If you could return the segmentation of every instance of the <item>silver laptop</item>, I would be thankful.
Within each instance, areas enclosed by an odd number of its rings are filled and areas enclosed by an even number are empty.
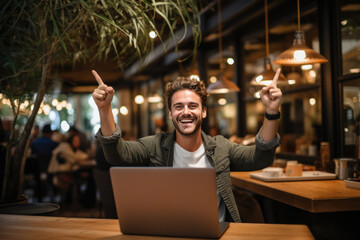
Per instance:
[[[146,235],[154,235],[180,237],[219,238],[229,226],[228,222],[219,222],[217,199],[217,191],[215,173],[214,169],[210,168],[180,168],[158,167],[112,167],[110,170],[111,179],[120,226],[121,232],[125,234]]]

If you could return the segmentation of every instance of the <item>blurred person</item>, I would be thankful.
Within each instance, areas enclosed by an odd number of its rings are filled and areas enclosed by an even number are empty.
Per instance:
[[[33,142],[36,138],[37,140],[40,130],[40,129],[39,125],[35,125],[31,132],[30,137],[30,142]]]
[[[42,129],[42,133],[41,137],[35,138],[32,142],[30,146],[32,154],[39,155],[47,155],[50,157],[53,150],[57,147],[58,143],[52,140],[52,136],[53,132],[51,128],[50,124],[45,124]]]
[[[46,183],[51,181],[51,177],[47,175],[47,170],[52,154],[52,152],[59,144],[51,139],[52,133],[50,124],[45,124],[42,129],[41,133],[41,137],[36,137],[38,138],[33,139],[30,145],[31,154],[28,158],[26,162],[26,172],[33,174],[36,185],[35,190],[35,194],[37,197],[38,201],[41,201],[44,196],[46,188],[45,186],[52,188]],[[35,133],[34,138],[37,134],[35,128]]]
[[[51,139],[56,142],[59,143],[63,142],[65,138],[63,134],[58,130],[54,130],[52,135]]]
[[[80,138],[78,134],[74,134],[64,142],[61,143],[54,149],[48,170],[49,173],[66,172],[75,171],[79,169],[82,162],[88,161],[89,155],[80,149]]]
[[[62,192],[65,196],[65,203],[72,203],[72,189],[74,182],[76,178],[85,176],[86,179],[89,176],[78,171],[80,168],[82,163],[86,163],[89,159],[89,155],[80,149],[80,138],[78,134],[73,134],[66,141],[59,144],[53,151],[50,163],[47,172],[54,175],[53,180],[54,185],[58,187]]]
[[[77,128],[75,126],[71,126],[68,132],[67,137],[67,138],[71,138],[74,135],[78,135],[80,140],[80,144],[79,149],[80,149],[84,152],[88,152],[91,148],[91,144],[86,135]]]
[[[262,127],[256,136],[255,146],[244,146],[232,142],[220,135],[212,137],[201,131],[202,120],[207,117],[207,100],[208,94],[204,83],[190,78],[180,77],[167,85],[165,94],[169,112],[169,117],[175,127],[174,131],[141,138],[136,141],[124,141],[119,126],[115,124],[111,108],[111,102],[115,92],[113,88],[105,85],[98,74],[94,70],[93,73],[99,85],[92,94],[99,111],[101,127],[95,136],[101,144],[108,163],[119,166],[145,166],[200,167],[215,168],[217,181],[219,221],[230,221],[241,222],[240,216],[231,187],[230,171],[251,171],[260,169],[271,165],[274,159],[275,151],[280,142],[280,138],[277,132],[278,126],[279,110],[282,93],[277,86],[277,82],[280,72],[279,68],[272,83],[261,90],[261,100],[265,107],[265,118]]]

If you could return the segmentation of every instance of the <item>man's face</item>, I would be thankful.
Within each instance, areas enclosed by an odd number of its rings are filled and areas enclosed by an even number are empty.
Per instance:
[[[192,91],[187,89],[185,90],[180,90],[174,93],[172,97],[171,107],[171,111],[169,113],[169,117],[172,121],[176,129],[180,134],[185,135],[191,135],[200,129],[203,120],[206,116],[206,109],[202,107],[201,99],[199,95]]]

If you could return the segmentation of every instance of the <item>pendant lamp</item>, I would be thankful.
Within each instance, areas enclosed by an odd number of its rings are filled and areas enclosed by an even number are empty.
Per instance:
[[[233,92],[239,92],[240,90],[237,85],[233,82],[229,80],[228,81],[222,72],[219,73],[221,74],[219,74],[216,82],[210,84],[207,88],[207,92],[210,94],[217,94]]]
[[[266,48],[266,57],[264,60],[264,71],[258,74],[251,80],[250,85],[255,86],[268,86],[272,81],[275,75],[275,72],[272,67],[270,58],[269,57],[269,44],[268,23],[268,13],[267,0],[265,0],[265,28]],[[285,76],[281,73],[278,80],[278,85],[285,85],[287,84],[287,80]]]
[[[223,72],[224,68],[223,66],[222,49],[222,31],[221,10],[221,0],[218,0],[218,31],[219,37],[218,35],[219,47],[219,65],[220,73],[218,74],[217,81],[213,83],[210,84],[207,88],[207,92],[210,94],[228,93],[231,92],[239,92],[240,90],[238,86],[233,82],[229,80],[226,79]]]
[[[287,77],[289,85],[298,84],[302,82],[302,78],[300,74],[294,70],[294,66],[291,66],[292,70],[292,71],[287,74]]]
[[[324,63],[328,62],[328,60],[320,54],[312,49],[306,46],[305,43],[304,32],[300,30],[300,7],[299,0],[297,0],[297,11],[298,25],[298,29],[295,33],[293,44],[290,48],[279,55],[273,62],[280,65],[287,66],[296,66],[303,65],[307,64]]]

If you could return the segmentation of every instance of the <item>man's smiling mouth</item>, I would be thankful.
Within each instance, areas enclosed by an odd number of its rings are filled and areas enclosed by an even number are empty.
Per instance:
[[[188,124],[194,122],[194,119],[182,119],[179,121],[183,124]]]

